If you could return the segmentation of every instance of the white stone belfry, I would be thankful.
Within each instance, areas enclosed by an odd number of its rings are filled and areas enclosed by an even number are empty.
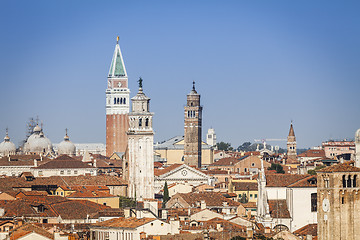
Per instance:
[[[269,208],[268,199],[266,188],[266,180],[265,171],[263,163],[263,160],[261,160],[261,170],[259,171],[258,180],[258,193],[257,206],[257,210],[256,221],[261,223],[266,227],[271,227],[271,223],[272,221],[270,216],[270,212]]]
[[[128,145],[128,183],[129,197],[134,198],[139,201],[147,198],[152,200],[154,197],[154,166],[153,143],[153,138],[154,134],[152,126],[152,120],[153,114],[149,110],[149,105],[150,99],[143,93],[142,86],[142,80],[140,77],[139,82],[139,90],[136,96],[132,97],[132,111],[129,116]]]
[[[216,134],[214,129],[213,128],[209,128],[207,134],[207,141],[206,141],[208,145],[213,146],[215,146],[217,142],[216,141]]]
[[[355,163],[356,167],[359,167],[360,169],[360,130],[359,128],[356,132],[355,137]]]

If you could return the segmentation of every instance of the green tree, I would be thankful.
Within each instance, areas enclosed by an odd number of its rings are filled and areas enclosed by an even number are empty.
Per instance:
[[[312,175],[316,175],[318,170],[319,170],[325,167],[325,165],[320,165],[322,166],[316,166],[315,169],[308,170],[308,174]]]
[[[164,209],[165,205],[168,201],[170,199],[169,194],[167,182],[166,181],[164,186],[163,193],[163,207]]]
[[[232,148],[230,143],[220,142],[216,144],[218,150],[229,151],[233,150],[233,146]]]
[[[281,173],[284,174],[285,172],[283,169],[282,165],[276,163],[272,163],[270,167],[269,166],[268,170],[276,170],[277,173]]]
[[[136,205],[136,201],[133,199],[123,196],[119,196],[119,208],[131,207],[135,207]]]
[[[251,151],[251,148],[250,148],[252,144],[251,142],[245,142],[236,149],[239,151]]]
[[[244,203],[248,203],[248,198],[246,194],[245,192],[244,195],[243,193],[239,201],[239,202]]]

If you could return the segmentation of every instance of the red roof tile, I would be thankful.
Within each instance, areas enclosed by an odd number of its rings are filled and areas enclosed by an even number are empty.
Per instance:
[[[236,163],[240,161],[239,160],[235,158],[223,158],[209,165],[209,167],[218,166],[232,166],[236,164]]]
[[[336,164],[332,165],[319,170],[316,172],[360,172],[360,168],[355,167],[351,164],[353,164],[353,162],[346,162],[348,163]]]
[[[105,227],[124,228],[136,228],[145,224],[153,221],[157,219],[155,218],[137,218],[133,217],[127,218],[121,217],[119,218],[111,219],[106,221],[94,224],[93,225],[93,226],[98,227]]]
[[[269,187],[286,187],[291,184],[309,176],[309,175],[290,174],[269,174],[267,175],[266,176],[266,186]]]
[[[272,218],[290,218],[290,214],[287,205],[286,200],[268,200],[270,214]]]
[[[294,230],[294,234],[300,236],[304,236],[308,235],[317,236],[317,224],[309,224],[295,231]]]
[[[169,172],[181,166],[183,164],[173,164],[163,169],[154,169],[154,174],[155,176],[159,176]]]

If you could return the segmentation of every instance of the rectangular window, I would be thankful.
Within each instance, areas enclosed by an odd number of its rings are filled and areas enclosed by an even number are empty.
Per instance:
[[[64,173],[64,171],[62,169],[60,172],[60,175],[63,175]]]
[[[75,169],[74,174],[78,174],[78,171],[76,170]]]
[[[67,170],[67,174],[70,175],[71,174],[71,170]]]
[[[312,193],[311,196],[311,212],[317,212],[317,193]]]
[[[255,198],[257,198],[257,194],[255,194]]]

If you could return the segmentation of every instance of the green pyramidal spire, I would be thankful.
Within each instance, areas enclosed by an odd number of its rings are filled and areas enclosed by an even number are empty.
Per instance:
[[[119,37],[117,37],[117,42],[115,48],[114,53],[111,64],[108,77],[127,77],[127,75],[121,52],[118,42],[119,41]]]

